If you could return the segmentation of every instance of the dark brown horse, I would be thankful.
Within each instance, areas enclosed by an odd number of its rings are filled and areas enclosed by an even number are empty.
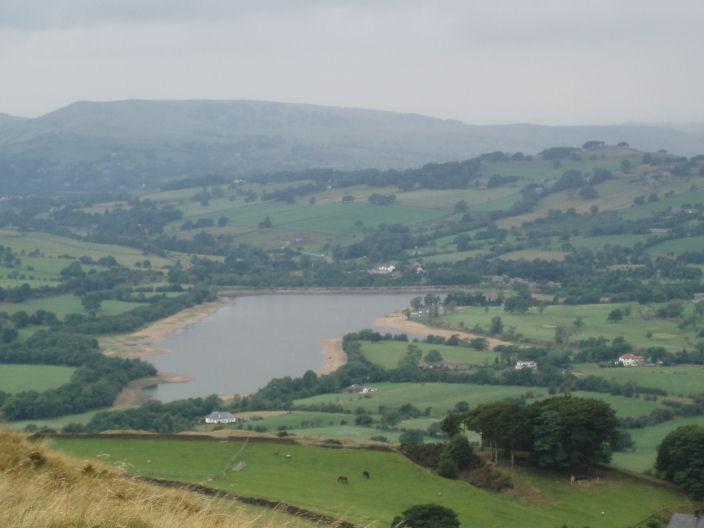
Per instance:
[[[370,475],[368,471],[364,470],[366,471],[363,471],[363,478],[368,479],[370,479]]]
[[[346,476],[342,476],[342,475],[338,477],[337,482],[340,483],[348,484],[348,479]]]

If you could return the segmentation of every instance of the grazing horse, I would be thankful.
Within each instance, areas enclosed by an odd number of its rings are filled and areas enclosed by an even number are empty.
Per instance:
[[[342,475],[338,477],[337,482],[340,483],[348,484],[348,479],[346,476],[342,476]]]
[[[370,475],[368,471],[364,470],[366,471],[363,471],[363,478],[368,479],[370,479]]]

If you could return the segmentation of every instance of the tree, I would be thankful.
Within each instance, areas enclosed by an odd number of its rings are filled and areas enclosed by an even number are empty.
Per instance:
[[[667,479],[681,486],[695,499],[704,499],[704,426],[688,425],[679,427],[667,435],[658,447],[658,454],[656,462],[656,469],[663,472]]]
[[[602,400],[567,396],[560,396],[537,402],[530,406],[530,411],[533,416],[531,426],[531,436],[533,440],[533,454],[535,462],[541,467],[555,469],[583,469],[597,463],[606,463],[611,459],[610,447],[616,445],[618,438],[618,420],[612,407]]]
[[[456,202],[453,208],[453,212],[456,214],[461,214],[467,212],[468,208],[467,203],[463,200],[459,200],[461,201]]]
[[[607,318],[608,321],[615,322],[621,321],[623,318],[623,311],[619,309],[613,309],[609,314]]]
[[[433,363],[442,362],[443,358],[441,354],[438,350],[433,349],[428,352],[424,358],[425,363]]]
[[[584,143],[582,147],[583,150],[592,150],[605,146],[605,142],[603,141],[596,140],[592,140]]]
[[[460,433],[453,436],[444,449],[441,457],[446,456],[456,463],[459,470],[468,469],[474,461],[474,454],[472,449],[466,436]]]
[[[403,527],[416,528],[457,528],[461,525],[454,510],[435,504],[425,504],[423,505],[415,505],[402,512],[402,516],[396,516],[391,523],[392,528],[399,528]]]
[[[495,335],[501,334],[503,331],[503,323],[500,316],[496,316],[492,318],[491,322],[490,331],[489,329],[490,334]]]
[[[414,443],[418,444],[423,442],[423,432],[418,430],[409,430],[402,433],[399,437],[399,443]]]

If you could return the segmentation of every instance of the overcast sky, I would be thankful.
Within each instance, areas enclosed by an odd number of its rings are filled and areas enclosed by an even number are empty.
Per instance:
[[[0,0],[0,112],[33,118],[78,100],[102,101],[128,99],[248,99],[382,109],[457,119],[474,124],[531,122],[545,124],[603,124],[638,122],[704,121],[704,0],[593,0],[588,2],[569,0],[358,1],[324,0]]]

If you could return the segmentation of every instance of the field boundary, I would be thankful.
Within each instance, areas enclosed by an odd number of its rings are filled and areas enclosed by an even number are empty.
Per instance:
[[[53,438],[62,439],[109,439],[132,440],[177,440],[210,442],[239,441],[268,443],[292,445],[300,445],[332,449],[342,449],[398,452],[393,446],[368,444],[356,445],[346,445],[326,443],[322,441],[310,441],[302,437],[270,437],[247,435],[214,436],[203,434],[159,434],[137,433],[59,433],[52,431],[40,431],[31,435],[27,439],[32,442]]]
[[[338,528],[362,528],[349,522],[282,502],[273,501],[261,498],[243,496],[206,486],[152,477],[133,476],[132,479],[141,482],[150,483],[164,487],[171,488],[182,489],[212,497],[228,499],[248,504],[267,508],[324,524]]]

